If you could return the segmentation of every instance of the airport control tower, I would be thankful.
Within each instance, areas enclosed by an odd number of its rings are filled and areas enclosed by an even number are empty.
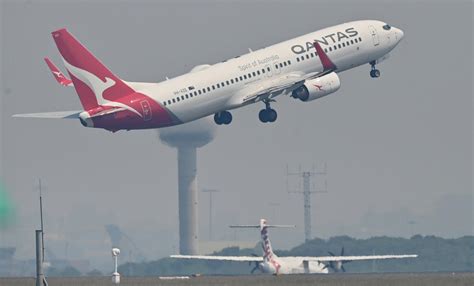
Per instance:
[[[179,221],[180,254],[194,255],[198,253],[198,213],[197,158],[197,148],[202,147],[212,141],[214,137],[216,127],[211,117],[207,117],[196,121],[173,127],[164,128],[159,130],[159,136],[160,140],[169,146],[177,148],[178,170],[178,179]]]

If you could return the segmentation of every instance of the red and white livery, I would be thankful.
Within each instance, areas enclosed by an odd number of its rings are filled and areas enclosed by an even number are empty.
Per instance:
[[[306,103],[337,91],[341,84],[337,73],[368,63],[372,66],[370,76],[376,78],[380,76],[380,71],[375,68],[376,64],[387,58],[389,53],[403,37],[402,31],[383,22],[371,20],[364,20],[346,23],[324,29],[286,41],[213,65],[198,65],[188,73],[159,83],[130,82],[123,80],[113,73],[103,64],[70,33],[64,28],[51,33],[61,55],[69,77],[68,79],[48,58],[44,59],[58,83],[64,86],[73,86],[79,96],[83,109],[78,111],[24,114],[14,115],[14,117],[57,118],[78,118],[85,127],[101,128],[111,131],[156,128],[171,126],[188,122],[213,114],[216,124],[230,124],[232,120],[231,110],[262,101],[265,107],[258,113],[261,122],[274,122],[277,118],[277,112],[270,106],[279,95],[288,95]]]

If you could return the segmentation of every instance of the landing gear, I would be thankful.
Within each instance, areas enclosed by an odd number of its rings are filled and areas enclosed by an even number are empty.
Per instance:
[[[380,77],[380,72],[377,68],[376,70],[375,63],[376,65],[375,61],[371,61],[373,62],[370,62],[371,68],[370,75],[372,78],[376,78]]]
[[[266,101],[264,101],[266,108],[261,110],[259,113],[259,120],[264,123],[271,122],[275,122],[277,118],[277,112],[273,109],[270,106],[270,101],[268,100]]]
[[[221,124],[227,125],[231,123],[232,121],[232,115],[230,112],[226,111],[222,111],[222,112],[215,113],[214,118],[215,123],[219,125],[223,125]]]

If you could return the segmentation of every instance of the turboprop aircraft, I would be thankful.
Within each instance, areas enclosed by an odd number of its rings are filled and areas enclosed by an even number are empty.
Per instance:
[[[259,225],[230,226],[241,228],[259,228],[260,230],[262,247],[263,253],[262,257],[252,256],[228,256],[196,255],[171,255],[170,258],[216,261],[227,261],[255,263],[256,265],[252,272],[258,269],[263,273],[268,273],[277,275],[282,274],[326,273],[329,273],[329,268],[337,271],[344,270],[343,263],[355,261],[372,260],[397,259],[415,258],[419,255],[414,254],[392,255],[379,255],[357,256],[344,256],[343,250],[340,256],[334,256],[331,252],[331,256],[314,256],[316,257],[306,256],[278,257],[273,252],[268,233],[268,228],[289,227],[280,225],[267,225],[266,219],[261,219]]]
[[[328,95],[337,91],[341,85],[338,73],[366,64],[371,65],[370,76],[377,79],[381,73],[375,65],[388,58],[389,53],[400,41],[404,35],[403,31],[384,22],[373,20],[363,20],[345,23],[327,28],[270,46],[215,64],[202,64],[195,67],[189,72],[177,77],[160,82],[149,83],[125,81],[113,73],[103,64],[66,29],[55,30],[52,35],[70,78],[66,77],[48,58],[45,59],[53,75],[60,85],[74,87],[82,105],[83,110],[13,115],[17,117],[78,119],[84,127],[102,128],[110,131],[157,128],[181,124],[214,114],[215,124],[230,124],[232,120],[231,110],[259,102],[265,105],[258,115],[259,120],[264,123],[274,122],[277,118],[277,112],[270,106],[278,96],[287,95],[306,103]]]

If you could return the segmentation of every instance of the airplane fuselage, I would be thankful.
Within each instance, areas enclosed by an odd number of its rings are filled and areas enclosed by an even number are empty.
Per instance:
[[[325,265],[326,264],[316,261],[311,261],[305,262],[301,260],[295,258],[289,257],[274,257],[273,261],[266,261],[259,264],[259,268],[262,273],[275,274],[275,275],[286,274],[325,274],[330,273]]]
[[[80,115],[81,122],[88,127],[97,127],[112,130],[157,128],[181,124],[223,111],[234,109],[252,103],[245,100],[246,89],[258,83],[274,79],[277,86],[280,76],[291,73],[304,74],[323,70],[323,68],[315,53],[313,43],[317,41],[337,67],[337,73],[377,60],[392,50],[403,36],[401,30],[394,28],[387,30],[382,28],[386,23],[370,20],[351,22],[333,26],[239,56],[217,64],[198,66],[188,73],[159,83],[139,83],[127,82],[135,91],[135,95],[120,103],[129,106],[122,111],[97,118],[93,115],[104,111],[100,108],[91,112],[87,110]]]

